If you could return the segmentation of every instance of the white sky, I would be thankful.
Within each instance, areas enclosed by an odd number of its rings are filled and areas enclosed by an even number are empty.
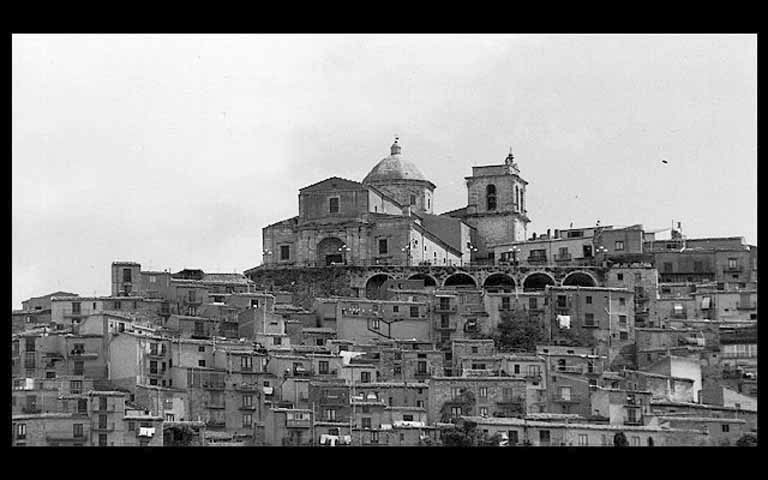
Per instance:
[[[436,214],[466,205],[465,176],[471,175],[471,165],[502,163],[511,145],[528,187],[529,233],[577,225],[642,223],[647,229],[667,227],[680,220],[687,236],[744,236],[749,243],[757,244],[756,35],[669,36],[469,35],[17,35],[13,36],[12,154],[12,308],[24,299],[62,289],[86,295],[109,293],[109,270],[112,260],[134,260],[145,269],[201,268],[206,271],[242,271],[261,263],[261,227],[297,214],[299,188],[334,175],[359,180],[388,152],[394,133],[400,134],[403,151],[436,185]]]

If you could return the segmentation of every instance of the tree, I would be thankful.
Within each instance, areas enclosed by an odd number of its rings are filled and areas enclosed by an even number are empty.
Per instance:
[[[488,435],[483,432],[478,431],[477,427],[477,423],[465,420],[459,420],[454,427],[447,431],[443,435],[443,446],[465,447],[482,446],[499,446],[501,442],[502,438],[500,434]]]
[[[625,434],[623,432],[619,432],[615,434],[614,439],[614,446],[619,447],[625,447],[629,446],[629,443],[627,439]]]
[[[452,412],[452,408],[460,407],[461,415],[469,415],[476,402],[475,396],[471,390],[464,389],[457,398],[451,400],[444,403],[441,409],[441,422],[457,421],[456,417]]]
[[[537,343],[544,341],[546,336],[543,326],[538,321],[530,319],[528,315],[522,310],[514,310],[507,312],[503,312],[501,316],[501,320],[498,326],[498,334],[495,338],[495,342],[497,347],[500,351],[511,350],[535,351]]]
[[[757,446],[757,436],[752,433],[746,433],[736,441],[736,446],[743,447],[753,447]]]

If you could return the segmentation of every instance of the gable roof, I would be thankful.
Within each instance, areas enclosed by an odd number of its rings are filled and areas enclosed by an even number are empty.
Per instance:
[[[336,190],[347,190],[351,189],[356,190],[364,189],[363,184],[362,183],[336,176],[333,176],[310,185],[299,189],[299,192],[319,191]]]

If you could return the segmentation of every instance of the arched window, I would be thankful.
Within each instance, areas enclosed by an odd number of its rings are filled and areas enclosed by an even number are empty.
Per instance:
[[[516,184],[515,187],[515,202],[516,208],[520,209],[520,193],[519,188]]]
[[[524,190],[521,190],[520,193],[520,208],[521,212],[525,213],[525,207],[524,209],[525,204],[524,199]]]
[[[495,185],[491,184],[486,186],[487,204],[487,210],[496,210],[496,190]]]

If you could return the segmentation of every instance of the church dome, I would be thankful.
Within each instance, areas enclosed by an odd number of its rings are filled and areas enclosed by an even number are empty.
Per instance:
[[[391,155],[378,162],[363,180],[363,184],[372,184],[396,180],[412,180],[425,182],[429,182],[415,164],[402,157],[401,152],[401,147],[398,143],[397,137],[391,148]]]

